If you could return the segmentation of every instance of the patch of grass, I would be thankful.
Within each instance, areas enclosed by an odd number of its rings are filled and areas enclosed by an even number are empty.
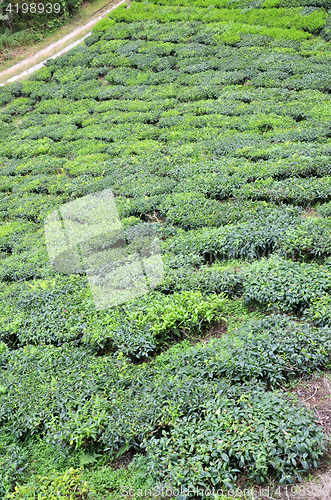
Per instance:
[[[222,316],[225,318],[227,327],[227,332],[235,335],[236,331],[240,328],[241,325],[250,320],[254,320],[262,319],[265,315],[265,309],[262,307],[257,307],[254,309],[247,306],[243,298],[235,298],[233,299],[225,299],[222,306]]]

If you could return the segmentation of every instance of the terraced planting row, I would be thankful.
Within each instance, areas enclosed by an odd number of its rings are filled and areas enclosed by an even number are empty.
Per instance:
[[[52,61],[28,80],[0,88],[0,290],[2,305],[0,324],[0,497],[20,499],[34,498],[93,499],[123,498],[124,491],[156,487],[227,490],[237,484],[293,484],[315,471],[328,447],[328,439],[313,412],[283,390],[298,379],[330,368],[331,342],[331,2],[327,0],[157,0],[123,5],[98,24],[85,44]],[[152,227],[161,242],[164,278],[152,292],[115,307],[97,312],[85,273],[64,275],[51,268],[45,240],[44,223],[47,216],[64,204],[105,189],[111,189],[124,229]],[[226,494],[190,493],[184,499],[226,500]]]

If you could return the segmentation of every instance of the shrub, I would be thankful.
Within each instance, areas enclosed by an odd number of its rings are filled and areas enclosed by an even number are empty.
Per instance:
[[[121,317],[117,309],[111,312],[101,311],[97,313],[94,309],[93,300],[85,278],[74,275],[70,276],[46,277],[46,279],[34,280],[29,285],[17,283],[12,285],[8,291],[4,290],[1,296],[7,305],[1,320],[1,338],[12,347],[16,347],[28,344],[33,345],[47,344],[62,345],[69,342],[73,345],[79,345],[85,343],[93,343],[93,339],[100,338],[110,339],[112,330],[119,326]]]
[[[26,467],[27,453],[22,447],[10,441],[4,432],[1,436],[2,440],[0,448],[0,460],[1,468],[0,477],[1,481],[0,490],[0,494],[2,498],[6,498],[6,495],[10,493],[12,490],[16,481],[21,479]]]
[[[284,245],[284,237],[286,239],[300,223],[300,219],[298,218],[293,210],[284,208],[279,210],[267,207],[260,206],[255,206],[255,211],[251,214],[242,215],[244,221],[236,224],[230,224],[219,229],[205,229],[185,232],[180,234],[165,245],[167,249],[177,254],[186,251],[203,255],[211,255],[213,258],[223,256],[230,259],[243,258],[254,259],[266,256],[280,249],[288,250],[289,246]]]
[[[184,229],[191,229],[206,226],[217,226],[222,225],[225,217],[223,207],[215,200],[209,200],[199,193],[178,193],[178,194],[167,196],[158,208],[161,212],[166,213],[167,221],[171,224],[178,225]]]
[[[242,295],[243,291],[243,282],[240,269],[244,266],[242,261],[228,262],[233,265],[233,268],[227,268],[217,263],[212,266],[203,266],[197,270],[195,266],[201,264],[201,257],[196,255],[192,255],[177,254],[172,261],[167,262],[169,267],[165,269],[165,276],[162,282],[155,290],[165,293],[171,293],[175,291],[182,291],[197,290],[204,294],[216,293],[219,294],[224,294],[228,297],[234,297]]]
[[[260,213],[254,215],[263,218],[263,223],[259,218],[255,218],[248,222],[235,225],[231,225],[221,229],[219,236],[219,253],[225,255],[229,258],[243,258],[254,259],[269,255],[282,246],[282,240],[284,236],[284,232],[291,232],[297,224],[297,219],[284,210],[278,212],[276,209],[274,212],[264,214],[262,209]]]
[[[115,352],[120,352],[129,357],[134,359],[147,358],[155,351],[156,347],[154,338],[151,327],[146,328],[141,330],[135,329],[130,325],[123,325],[111,333],[114,346],[119,350]]]
[[[309,259],[310,260],[314,257],[325,257],[330,255],[331,247],[330,221],[328,220],[316,218],[308,218],[301,223],[297,228],[292,227],[292,228],[286,231],[281,248],[287,254],[297,258]]]
[[[331,215],[331,202],[327,202],[319,205],[318,204],[316,208],[317,210],[319,215],[320,215],[323,217],[330,217]]]
[[[313,414],[308,415],[303,407],[298,407],[286,401],[276,394],[267,394],[262,391],[250,389],[240,394],[228,394],[224,389],[215,397],[207,401],[202,409],[202,416],[192,415],[171,421],[170,431],[163,431],[160,438],[153,437],[147,441],[145,445],[148,456],[148,472],[164,484],[170,487],[186,490],[199,487],[205,490],[223,486],[231,487],[244,466],[250,478],[260,485],[272,473],[281,483],[293,481],[293,471],[300,476],[306,471],[317,464],[317,459],[323,453],[319,446],[323,439],[321,431],[314,422]]]
[[[331,195],[330,188],[330,176],[319,178],[312,178],[306,179],[294,178],[283,181],[276,181],[271,178],[248,184],[239,190],[236,190],[236,194],[244,198],[253,199],[262,199],[274,202],[283,202],[306,206],[309,206],[314,203],[321,201],[328,201]]]
[[[23,115],[33,109],[33,104],[34,104],[32,100],[26,97],[20,97],[11,101],[5,108],[2,112],[2,114],[4,118],[9,115],[17,115],[21,114]]]
[[[145,436],[148,440],[160,429],[166,430],[181,419],[181,428],[185,429],[185,417],[195,416],[203,419],[205,406],[219,391],[230,398],[232,407],[240,401],[245,415],[251,411],[246,399],[256,385],[256,378],[273,386],[296,375],[309,374],[311,370],[325,366],[329,362],[330,350],[330,333],[328,329],[315,329],[303,324],[297,324],[285,317],[274,317],[263,321],[250,323],[239,332],[238,339],[229,337],[195,346],[184,345],[176,346],[156,358],[155,362],[132,365],[123,355],[96,357],[82,348],[67,346],[56,348],[52,346],[28,347],[14,351],[6,357],[1,384],[4,388],[0,400],[0,414],[2,422],[18,436],[40,433],[46,433],[46,439],[54,444],[68,444],[86,448],[94,444],[113,453],[125,444],[139,449]],[[284,399],[281,416],[286,422],[286,431],[295,439],[306,432],[309,419],[306,409],[288,406]],[[302,469],[299,463],[316,451],[311,457],[316,460],[321,452],[322,439],[320,435],[318,448],[312,441],[305,443],[305,451],[300,452],[296,463],[287,459],[278,465],[284,481],[289,480],[290,473]],[[276,397],[261,388],[254,407],[265,407],[265,400]],[[255,478],[259,468],[258,456],[254,454],[249,457],[250,471]],[[317,429],[314,423],[310,428],[313,435]],[[240,385],[245,379],[254,385]],[[36,388],[33,393],[27,389],[32,384]],[[239,463],[236,468],[243,470],[244,464]],[[268,430],[272,424],[268,416]],[[278,425],[284,425],[283,419]],[[162,466],[162,460],[157,467]]]
[[[0,261],[0,281],[6,283],[35,279],[40,278],[44,278],[49,275],[50,271],[48,265],[48,256],[45,248],[38,246],[30,251],[24,251],[10,255]]]
[[[109,28],[115,24],[114,20],[109,18],[105,18],[98,22],[93,28],[93,32],[100,32],[108,30]],[[91,40],[90,40],[86,43],[88,46],[91,42]],[[94,41],[97,39],[93,38],[92,40]]]
[[[7,495],[7,499],[28,500],[41,497],[41,495],[51,500],[58,500],[56,499],[66,500],[69,498],[73,500],[80,500],[88,497],[88,490],[87,483],[82,480],[82,469],[76,469],[70,468],[63,474],[54,473],[48,476],[39,476],[33,480],[30,484],[15,486],[14,492]]]
[[[128,319],[134,323],[139,329],[151,323],[155,335],[163,337],[170,334],[178,335],[181,330],[191,331],[196,329],[201,332],[202,327],[211,322],[220,318],[220,312],[222,308],[223,298],[213,294],[203,297],[202,293],[198,291],[184,291],[180,293],[176,292],[170,296],[159,294],[156,295],[153,301],[148,297],[148,304],[145,297],[141,301],[141,305],[139,308],[139,300],[136,307],[133,304],[131,312],[129,307],[124,306],[124,309],[128,309]]]
[[[219,339],[215,339],[206,344],[179,354],[168,361],[174,365],[176,360],[179,371],[184,372],[187,363],[190,370],[197,370],[202,377],[218,378],[225,377],[233,384],[256,380],[264,383],[270,388],[274,388],[294,377],[308,376],[315,371],[327,367],[330,360],[330,328],[314,328],[303,322],[296,322],[284,316],[274,315],[261,320],[253,320],[245,324],[232,335],[226,334]]]
[[[243,377],[249,379],[256,377],[267,382],[269,386],[279,385],[284,380],[300,375],[309,376],[315,371],[327,367],[330,360],[331,346],[329,338],[329,329],[316,329],[305,323],[298,323],[285,316],[272,315],[264,319],[248,323],[241,328],[236,339],[240,346],[228,347],[229,362],[225,374],[234,381]]]

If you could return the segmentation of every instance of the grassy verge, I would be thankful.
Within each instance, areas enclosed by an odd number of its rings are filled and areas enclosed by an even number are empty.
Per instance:
[[[95,14],[100,13],[118,2],[115,1],[103,0],[95,0],[91,2],[89,1],[84,2],[80,11],[63,25],[52,32],[48,32],[41,34],[36,34],[35,38],[42,37],[39,42],[33,38],[31,34],[27,33],[22,37],[21,44],[19,36],[17,39],[18,46],[8,48],[4,47],[0,52],[0,83],[4,82],[8,78],[8,74],[1,78],[1,73],[16,64],[34,56],[40,51],[45,49],[52,44],[60,40],[64,37],[90,20]],[[71,43],[85,35],[91,29],[90,28],[69,40]],[[19,69],[9,75],[12,76],[19,74],[21,70]],[[60,49],[56,48],[55,53]],[[39,61],[34,62],[34,64]]]

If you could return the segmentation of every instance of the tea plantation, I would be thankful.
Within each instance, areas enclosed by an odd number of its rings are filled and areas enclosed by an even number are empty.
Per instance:
[[[328,448],[328,440],[313,411],[284,389],[331,366],[331,0],[151,0],[122,5],[100,22],[83,45],[52,61],[28,80],[0,88],[0,295],[0,499],[118,499],[160,486],[180,492],[198,486],[203,493],[172,494],[178,500],[228,500],[227,490],[243,481],[246,485],[295,484],[317,469]],[[105,189],[111,189],[124,229],[153,227],[161,243],[165,277],[152,292],[113,308],[96,310],[86,274],[62,274],[51,267],[45,240],[44,219],[63,204]]]

